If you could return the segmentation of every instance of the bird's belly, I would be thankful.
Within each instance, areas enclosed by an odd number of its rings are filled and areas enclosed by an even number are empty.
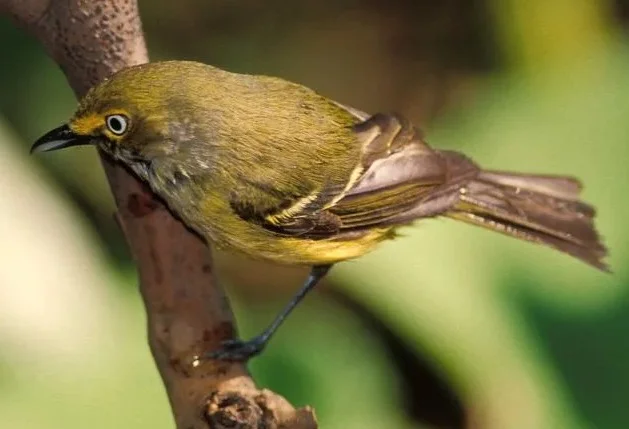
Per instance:
[[[378,229],[367,232],[359,237],[355,237],[351,239],[338,238],[315,240],[293,237],[280,236],[255,225],[248,224],[236,234],[212,228],[207,234],[208,241],[227,250],[233,250],[243,253],[252,258],[272,261],[276,263],[294,265],[319,265],[330,264],[359,257],[371,251],[383,240],[390,237],[389,231],[384,229]]]

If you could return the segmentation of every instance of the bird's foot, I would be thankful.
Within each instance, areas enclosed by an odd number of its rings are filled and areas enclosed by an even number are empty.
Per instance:
[[[252,340],[245,341],[238,339],[233,339],[222,342],[221,348],[215,351],[207,353],[204,357],[206,359],[210,359],[227,361],[246,362],[251,358],[261,353],[269,340],[264,335],[260,335],[251,339]]]

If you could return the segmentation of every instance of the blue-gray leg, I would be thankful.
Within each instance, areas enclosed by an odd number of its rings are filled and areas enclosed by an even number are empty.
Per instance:
[[[203,358],[233,361],[246,361],[252,357],[261,353],[276,331],[288,316],[304,298],[319,282],[330,270],[331,265],[322,265],[313,267],[307,279],[300,289],[286,306],[262,333],[247,341],[236,339],[226,341],[222,343],[221,349],[209,353]]]

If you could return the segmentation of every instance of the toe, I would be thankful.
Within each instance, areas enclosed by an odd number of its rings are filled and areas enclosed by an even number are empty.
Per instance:
[[[264,349],[264,343],[255,339],[246,342],[236,339],[231,339],[223,342],[220,349],[209,353],[205,356],[210,359],[230,361],[245,361],[258,354]]]

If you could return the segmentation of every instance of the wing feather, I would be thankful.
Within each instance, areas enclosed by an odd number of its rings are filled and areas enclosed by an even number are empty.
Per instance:
[[[413,209],[418,206],[418,202],[434,200],[431,204],[423,205],[426,216],[442,212],[452,205],[452,199],[438,199],[445,187],[478,173],[478,169],[467,157],[433,150],[423,142],[421,132],[403,117],[393,114],[377,114],[369,117],[353,109],[347,111],[356,117],[357,121],[353,128],[358,142],[362,149],[360,158],[356,160],[356,166],[347,183],[330,184],[321,189],[316,189],[305,195],[277,205],[277,210],[269,210],[261,216],[248,218],[276,234],[316,239],[330,238],[347,233],[404,223],[417,216]],[[234,200],[232,207],[242,217],[249,213]]]

